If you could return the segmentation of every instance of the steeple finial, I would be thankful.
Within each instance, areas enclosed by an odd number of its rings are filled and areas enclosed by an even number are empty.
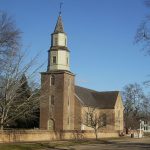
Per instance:
[[[62,12],[62,8],[63,2],[60,2],[60,9],[59,14],[60,16]]]
[[[60,9],[58,18],[54,31],[54,33],[64,33],[64,29],[61,16],[62,10],[62,6],[63,2],[61,2],[60,5]]]

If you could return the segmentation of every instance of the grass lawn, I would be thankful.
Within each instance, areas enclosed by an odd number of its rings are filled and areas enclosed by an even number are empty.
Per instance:
[[[49,148],[63,147],[65,148],[70,146],[81,145],[99,144],[104,144],[104,145],[108,144],[108,145],[115,142],[116,143],[124,141],[122,142],[128,142],[130,141],[139,143],[140,141],[143,142],[143,140],[148,143],[150,143],[150,139],[148,138],[137,139],[125,138],[107,138],[109,139],[92,140],[88,140],[72,141],[58,141],[44,142],[28,143],[20,143],[4,144],[0,144],[0,150],[45,150]]]
[[[16,144],[0,144],[0,150],[36,150],[44,148],[43,147],[41,144],[35,144],[37,143],[30,144],[22,143],[18,143]]]
[[[107,143],[107,141],[106,140],[102,140],[94,141],[95,140],[90,141],[86,140],[87,141],[54,141],[49,143],[47,142],[48,143],[44,142],[46,143],[40,142],[42,143],[38,142],[40,143],[18,143],[12,144],[14,143],[8,144],[0,144],[0,150],[37,150],[50,148],[61,147],[65,147],[77,145],[81,145],[94,144]]]

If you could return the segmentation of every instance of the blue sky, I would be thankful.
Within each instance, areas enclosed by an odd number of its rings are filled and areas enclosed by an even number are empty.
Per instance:
[[[63,0],[62,16],[65,30],[68,36],[68,46],[71,52],[71,71],[76,74],[76,84],[89,88],[101,91],[110,90],[121,90],[127,84],[136,82],[139,83],[149,79],[148,75],[150,74],[150,56],[145,56],[143,52],[140,51],[141,47],[134,44],[134,37],[137,29],[141,22],[150,11],[144,5],[144,0]],[[35,55],[41,50],[40,58],[37,62],[37,65],[45,61],[45,66],[40,70],[45,72],[47,64],[47,51],[50,46],[50,35],[53,31],[57,20],[60,0],[0,0],[0,9],[5,11],[14,18],[18,27],[23,32],[22,37],[23,49],[29,49],[29,58]]]

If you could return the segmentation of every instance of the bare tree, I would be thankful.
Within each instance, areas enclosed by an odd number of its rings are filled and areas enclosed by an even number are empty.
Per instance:
[[[147,19],[142,22],[137,30],[137,32],[135,38],[135,42],[137,43],[141,43],[143,45],[142,48],[145,52],[146,50],[146,54],[150,55],[150,25],[149,27],[150,23],[150,16],[148,16]]]
[[[30,70],[33,65],[34,59],[32,60],[28,63],[22,62],[23,61],[23,57],[22,56],[18,57],[18,59],[15,58],[15,62],[13,59],[13,55],[12,57],[7,63],[6,67],[4,67],[3,72],[0,79],[0,128],[3,129],[3,128],[8,126],[14,122],[17,119],[21,118],[26,115],[26,116],[30,116],[34,114],[34,113],[39,107],[39,97],[40,99],[38,92],[40,91],[35,90],[30,93],[30,95],[22,97],[23,94],[27,92],[26,89],[19,92],[18,91],[26,81],[20,82],[21,79],[23,74],[27,74],[29,79],[31,80],[40,67],[39,68],[35,68],[33,72],[30,72]]]
[[[126,131],[128,134],[128,129],[130,128],[135,129],[137,128],[139,124],[139,120],[143,117],[142,114],[143,109],[142,106],[144,101],[146,97],[143,91],[141,86],[139,84],[135,83],[136,84],[130,84],[125,86],[124,89],[123,93],[121,94],[123,94],[124,106],[124,113],[125,125]]]
[[[21,37],[21,33],[20,31],[16,26],[12,18],[12,17],[9,16],[6,12],[0,11],[0,70],[7,62],[7,60],[11,54],[12,55],[15,56],[20,48],[21,44],[21,40],[20,42]],[[0,75],[2,72],[1,70]]]
[[[135,41],[136,43],[140,43],[143,44],[143,51],[144,49],[149,56],[150,54],[150,15],[147,15],[138,28],[135,36]],[[146,0],[144,1],[146,6],[149,8],[150,8],[150,0]]]
[[[31,81],[35,80],[35,76],[42,65],[37,67],[38,66],[34,66],[37,56],[32,59],[32,60],[27,62],[25,55],[21,53],[20,46],[20,32],[15,26],[15,25],[12,20],[6,13],[0,12],[0,129],[7,128],[5,127],[9,126],[15,122],[15,120],[23,118],[25,116],[29,118],[33,116],[39,107],[39,101],[40,97],[39,94],[39,90],[35,90],[31,90],[31,93],[27,95],[27,88],[22,88],[25,84],[26,80]],[[27,79],[25,80],[22,80],[23,75],[26,75]],[[32,89],[33,89],[33,83],[31,88]],[[37,89],[40,87],[34,87]],[[21,88],[24,90],[20,90]]]
[[[142,115],[144,120],[147,121],[149,121],[150,119],[150,96],[146,96],[143,101],[143,102],[141,106],[142,112],[141,116]]]
[[[104,112],[103,114],[99,113],[99,111],[95,108],[91,107],[87,107],[87,110],[86,108],[82,119],[82,124],[84,124],[84,125],[93,129],[94,129],[94,134],[95,132],[96,141],[98,138],[98,132],[100,129],[101,128],[106,127],[106,126],[108,122],[108,118],[106,114]]]

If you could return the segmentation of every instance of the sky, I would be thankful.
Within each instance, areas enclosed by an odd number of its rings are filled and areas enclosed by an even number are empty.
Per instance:
[[[62,17],[65,31],[68,37],[68,47],[71,52],[71,65],[70,63],[71,70],[76,76],[76,84],[85,87],[99,91],[105,91],[122,90],[125,85],[136,82],[141,84],[146,80],[150,79],[149,75],[150,73],[150,56],[145,56],[145,53],[141,49],[141,45],[134,43],[134,39],[137,29],[141,22],[145,19],[146,15],[150,14],[150,10],[144,5],[144,0],[0,0],[0,10],[6,11],[15,21],[16,25],[22,32],[22,39],[23,49],[28,51],[29,54],[27,59],[29,59],[40,52],[40,56],[37,61],[37,65],[44,63],[44,65],[40,71],[46,71],[47,63],[47,50],[50,48],[51,34],[54,30],[59,12],[59,6],[60,2],[63,2],[62,13]]]

